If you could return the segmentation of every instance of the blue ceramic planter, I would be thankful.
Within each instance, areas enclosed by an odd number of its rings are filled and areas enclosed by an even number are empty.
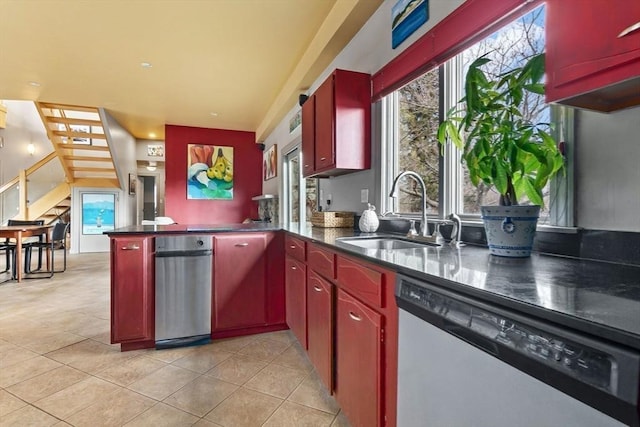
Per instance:
[[[497,256],[522,258],[530,256],[531,252],[540,210],[540,206],[536,206],[519,205],[517,206],[485,206],[481,207],[481,211],[490,253]]]

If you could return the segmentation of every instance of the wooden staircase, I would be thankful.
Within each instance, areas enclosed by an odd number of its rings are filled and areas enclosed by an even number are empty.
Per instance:
[[[121,188],[111,152],[104,130],[104,126],[98,108],[41,102],[36,101],[35,104],[45,126],[48,135],[60,160],[66,176],[67,182],[72,186],[100,188]]]
[[[50,208],[43,213],[39,215],[36,219],[40,219],[45,221],[45,224],[51,224],[56,222],[59,220],[66,223],[70,222],[71,200],[71,195],[69,194],[68,196],[60,200],[56,203]],[[30,211],[32,210],[30,207]]]

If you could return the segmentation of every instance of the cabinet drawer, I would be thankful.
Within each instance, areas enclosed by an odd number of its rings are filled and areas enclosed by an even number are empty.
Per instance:
[[[332,252],[317,245],[310,243],[308,247],[308,266],[315,271],[326,278],[333,280],[335,279],[335,261],[336,255]]]
[[[306,254],[306,245],[305,241],[291,236],[286,234],[285,243],[286,253],[302,261],[306,260],[305,256]]]
[[[337,256],[337,281],[339,286],[347,290],[362,301],[375,307],[384,307],[383,300],[384,291],[383,286],[385,286],[383,273],[364,266],[341,256]]]

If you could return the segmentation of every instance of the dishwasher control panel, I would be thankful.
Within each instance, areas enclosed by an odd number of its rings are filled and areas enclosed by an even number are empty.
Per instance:
[[[399,290],[399,297],[408,301],[431,313],[445,325],[445,330],[463,339],[469,338],[472,344],[482,347],[484,341],[489,348],[482,348],[492,353],[497,352],[495,343],[509,348],[529,358],[567,374],[574,378],[612,394],[616,394],[619,377],[618,363],[614,357],[606,352],[552,333],[495,312],[407,281],[402,281]],[[484,340],[473,340],[471,334],[484,338]]]

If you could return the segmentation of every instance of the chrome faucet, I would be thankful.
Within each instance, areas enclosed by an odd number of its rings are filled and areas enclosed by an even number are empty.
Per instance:
[[[422,219],[420,226],[420,235],[424,237],[428,237],[427,211],[426,206],[426,187],[424,182],[421,176],[415,172],[411,171],[405,171],[397,175],[393,182],[391,190],[389,197],[397,198],[397,185],[400,179],[405,176],[409,176],[418,182],[421,188]]]
[[[461,239],[462,225],[459,216],[454,213],[449,214],[448,219],[453,222],[453,228],[451,234],[451,239],[449,244],[454,247],[459,247],[461,243]]]

